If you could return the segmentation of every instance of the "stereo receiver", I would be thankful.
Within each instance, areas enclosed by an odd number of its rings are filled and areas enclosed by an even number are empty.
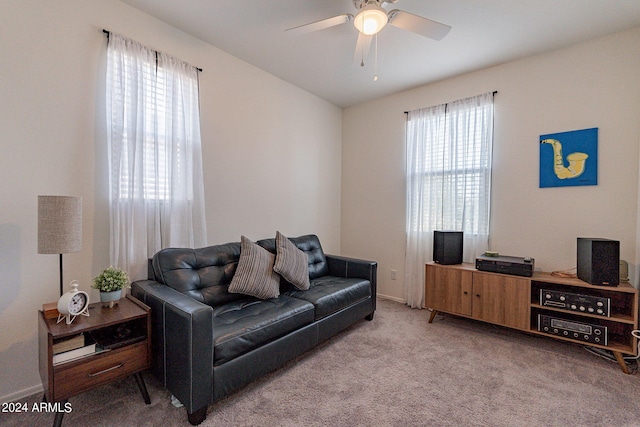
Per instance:
[[[544,289],[540,289],[539,297],[540,301],[540,305],[560,308],[562,309],[610,317],[611,305],[610,298],[594,296]]]
[[[539,314],[538,317],[538,331],[548,334],[560,336],[594,344],[608,345],[607,326],[571,321],[566,319]]]

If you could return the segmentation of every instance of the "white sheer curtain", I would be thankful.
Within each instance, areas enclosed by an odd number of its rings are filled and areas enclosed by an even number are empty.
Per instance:
[[[167,247],[197,247],[206,245],[206,236],[199,114],[198,69],[163,53],[154,51],[114,33],[109,34],[107,66],[107,120],[109,152],[110,220],[110,263],[127,271],[133,280],[146,277],[147,259],[160,249]]]
[[[451,230],[464,231],[463,262],[474,262],[476,256],[488,249],[491,175],[491,162],[493,131],[493,92],[482,95],[442,105],[411,111],[407,115],[406,140],[406,183],[407,187],[406,200],[406,240],[404,294],[406,303],[413,308],[422,308],[424,304],[424,275],[425,263],[433,259],[433,230]]]

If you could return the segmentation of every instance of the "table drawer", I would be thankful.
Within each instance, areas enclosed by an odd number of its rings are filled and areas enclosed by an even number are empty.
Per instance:
[[[54,367],[53,384],[54,397],[50,400],[58,401],[86,391],[96,386],[107,383],[116,379],[127,376],[145,369],[148,367],[147,341],[143,341],[123,348],[105,352],[83,359]]]

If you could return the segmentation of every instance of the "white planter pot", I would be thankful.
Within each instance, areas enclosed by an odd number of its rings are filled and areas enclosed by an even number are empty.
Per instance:
[[[112,308],[117,302],[121,297],[122,293],[122,289],[118,290],[109,292],[104,292],[100,291],[100,300],[103,304],[102,303],[103,307],[107,307]]]

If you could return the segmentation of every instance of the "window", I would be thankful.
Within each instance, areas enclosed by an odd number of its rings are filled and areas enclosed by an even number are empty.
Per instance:
[[[111,241],[111,263],[128,271],[131,278],[146,276],[146,260],[160,249],[169,246],[193,247],[206,245],[198,93],[198,69],[176,58],[147,48],[136,42],[112,33],[109,37],[107,65],[107,123],[109,148]]]
[[[443,126],[429,143],[430,158],[423,164],[422,170],[413,170],[414,179],[425,179],[423,202],[431,204],[431,209],[424,209],[424,214],[415,218],[422,222],[421,228],[435,230],[460,230],[472,234],[488,234],[488,199],[490,187],[491,167],[490,152],[482,149],[485,144],[483,127],[486,111],[481,110],[468,115],[465,119],[450,123],[451,118],[447,112],[437,119]],[[408,125],[413,126],[410,119]]]
[[[141,156],[141,165],[143,173],[139,175],[141,179],[141,185],[136,185],[134,168],[126,167],[121,168],[118,188],[114,189],[120,199],[156,199],[161,200],[167,198],[167,172],[166,168],[167,148],[166,134],[160,132],[163,127],[162,123],[165,119],[166,109],[164,104],[159,102],[165,89],[159,85],[160,79],[155,80],[155,59],[153,63],[147,62],[141,63],[141,84],[139,88],[141,94],[123,90],[127,87],[125,82],[116,82],[115,89],[124,91],[112,94],[123,98],[123,111],[124,117],[129,117],[136,112],[132,109],[140,108],[144,115],[140,122],[123,120],[121,134],[121,157],[120,161],[122,165],[132,165],[136,156]],[[129,69],[134,66],[135,59],[125,53],[122,59],[125,69]],[[141,153],[136,153],[136,134],[140,124],[142,128],[139,135],[141,139]],[[140,96],[145,105],[138,107],[135,98]],[[116,78],[127,77],[116,74]],[[160,75],[162,70],[157,70]]]
[[[423,296],[423,269],[424,263],[432,258],[433,230],[455,230],[464,232],[464,251],[463,260],[471,263],[477,255],[488,248],[491,177],[491,153],[493,133],[493,92],[483,95],[429,108],[412,111],[407,114],[406,142],[407,156],[407,241],[405,286],[411,282],[414,289],[408,299],[418,306]]]

